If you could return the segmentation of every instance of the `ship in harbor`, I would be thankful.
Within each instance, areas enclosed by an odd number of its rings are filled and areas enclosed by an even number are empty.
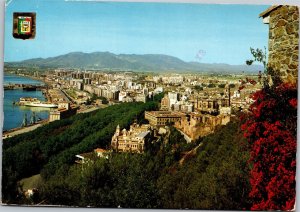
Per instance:
[[[44,102],[43,102],[36,98],[26,97],[21,97],[19,102],[18,105],[23,106],[36,107],[53,108],[57,108],[58,106],[58,105],[54,103]]]
[[[24,106],[37,107],[53,108],[57,108],[58,106],[57,104],[44,102],[39,101],[37,102],[33,102],[25,104]]]

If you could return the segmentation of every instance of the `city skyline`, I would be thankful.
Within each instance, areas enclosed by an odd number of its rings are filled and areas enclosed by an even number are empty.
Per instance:
[[[72,52],[111,52],[115,54],[164,54],[174,56],[186,62],[194,61],[206,63],[224,63],[236,65],[245,63],[247,59],[251,58],[249,47],[260,48],[267,47],[268,26],[262,24],[262,20],[257,15],[268,7],[264,5],[219,5],[163,3],[78,2],[54,1],[43,1],[31,0],[24,3],[17,0],[11,2],[6,9],[5,32],[5,62],[20,61],[27,59],[52,57]],[[36,38],[32,40],[17,40],[12,37],[12,13],[21,11],[37,12],[37,29]]]

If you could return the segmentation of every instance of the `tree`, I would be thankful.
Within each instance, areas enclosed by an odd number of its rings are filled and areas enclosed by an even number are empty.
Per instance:
[[[98,98],[102,100],[102,104],[108,104],[110,102],[106,99],[108,98],[102,97],[100,97]]]
[[[199,85],[195,85],[194,88],[197,92],[198,90],[198,92],[204,90],[202,89],[204,88]]]
[[[225,84],[219,84],[218,87],[221,88],[225,88]]]
[[[266,55],[267,55],[266,51],[266,47],[264,47],[264,50],[260,49],[259,48],[255,49],[251,47],[250,46],[250,51],[252,55],[254,58],[254,60],[247,60],[246,63],[248,65],[252,65],[254,61],[256,61],[262,63],[264,68],[264,72],[267,73],[267,59]]]
[[[229,84],[230,89],[231,88],[235,88],[235,84]]]

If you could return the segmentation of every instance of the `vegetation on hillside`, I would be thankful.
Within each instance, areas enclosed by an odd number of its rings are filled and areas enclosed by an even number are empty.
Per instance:
[[[113,106],[86,114],[79,114],[71,118],[50,123],[33,131],[7,139],[3,141],[3,160],[2,165],[3,169],[2,182],[2,186],[3,201],[8,203],[15,202],[18,192],[17,182],[23,178],[29,177],[40,172],[45,179],[54,174],[57,169],[73,163],[75,155],[83,152],[90,151],[97,147],[108,148],[115,129],[118,124],[123,128],[129,126],[134,119],[144,117],[144,110],[153,110],[157,109],[157,102],[152,101],[145,104],[141,103],[125,103]]]
[[[74,165],[74,155],[91,150],[96,147],[105,147],[109,143],[116,124],[122,127],[128,126],[140,111],[157,107],[154,103],[142,104],[131,103],[113,106],[91,114],[87,114],[64,121],[63,129],[58,128],[58,122],[52,123],[56,126],[57,134],[50,137],[38,139],[29,134],[22,135],[25,141],[17,143],[13,140],[18,138],[10,139],[11,144],[5,144],[4,157],[3,197],[6,203],[28,203],[17,190],[17,180],[41,172],[42,182],[38,196],[31,200],[33,204],[41,202],[45,204],[86,206],[97,207],[152,208],[183,208],[206,209],[238,209],[249,208],[249,203],[247,199],[247,195],[250,188],[248,178],[248,156],[240,129],[239,122],[235,121],[219,128],[214,134],[207,136],[194,143],[187,144],[182,135],[175,128],[170,127],[170,137],[165,137],[150,145],[144,154],[118,153],[113,153],[108,160],[99,158],[93,165]],[[10,158],[11,154],[18,154],[24,149],[26,154],[22,154],[14,159]],[[41,128],[46,134],[49,129]],[[178,162],[185,156],[184,163]],[[15,168],[20,165],[22,172]],[[26,171],[22,164],[30,168]],[[111,120],[109,124],[105,124],[107,120]],[[196,154],[188,154],[194,150]],[[33,169],[37,163],[39,168]],[[20,163],[22,156],[24,163]]]
[[[250,188],[248,178],[248,172],[249,168],[247,163],[248,155],[241,146],[245,144],[242,134],[238,132],[239,123],[231,123],[227,126],[222,127],[214,134],[206,137],[196,143],[186,144],[183,137],[177,130],[173,128],[174,132],[166,144],[160,141],[158,151],[149,150],[143,154],[132,154],[128,153],[114,154],[108,159],[100,159],[92,166],[73,165],[69,167],[59,169],[50,178],[46,180],[40,191],[40,201],[44,199],[48,204],[63,205],[73,205],[97,207],[149,208],[182,208],[205,209],[239,209],[248,208],[249,204],[247,196]],[[178,163],[184,152],[194,148],[201,143],[195,155],[189,156],[182,165]],[[178,139],[182,141],[177,143]]]
[[[4,203],[8,203],[66,205],[101,207],[148,208],[182,208],[205,209],[248,209],[250,205],[247,196],[250,190],[247,146],[240,130],[240,124],[237,119],[226,126],[219,127],[215,133],[200,139],[193,143],[187,143],[182,135],[174,127],[169,126],[170,134],[147,146],[147,151],[143,154],[119,153],[112,153],[108,160],[100,158],[91,165],[79,165],[74,163],[76,154],[92,151],[95,147],[108,148],[113,134],[118,123],[121,128],[129,126],[135,118],[144,123],[144,110],[156,110],[163,94],[155,96],[153,101],[146,103],[127,103],[116,105],[100,110],[85,114],[79,114],[68,119],[54,122],[27,133],[7,139],[3,142],[3,156],[2,197]],[[29,200],[22,194],[20,180],[40,173],[39,193]]]

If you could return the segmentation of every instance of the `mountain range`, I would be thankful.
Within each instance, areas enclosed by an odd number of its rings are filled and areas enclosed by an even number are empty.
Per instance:
[[[156,72],[166,71],[179,72],[202,72],[225,73],[240,73],[244,72],[251,73],[256,73],[260,70],[264,70],[262,66],[258,65],[246,66],[248,65],[232,65],[221,63],[213,63],[187,62],[184,61],[172,56],[160,54],[146,54],[142,55],[132,54],[115,54],[108,52],[95,52],[91,53],[75,52],[74,52],[54,57],[44,58],[37,58],[16,62],[6,62],[5,66],[20,66],[29,67],[31,66],[43,68],[77,68],[103,70],[149,71]]]

